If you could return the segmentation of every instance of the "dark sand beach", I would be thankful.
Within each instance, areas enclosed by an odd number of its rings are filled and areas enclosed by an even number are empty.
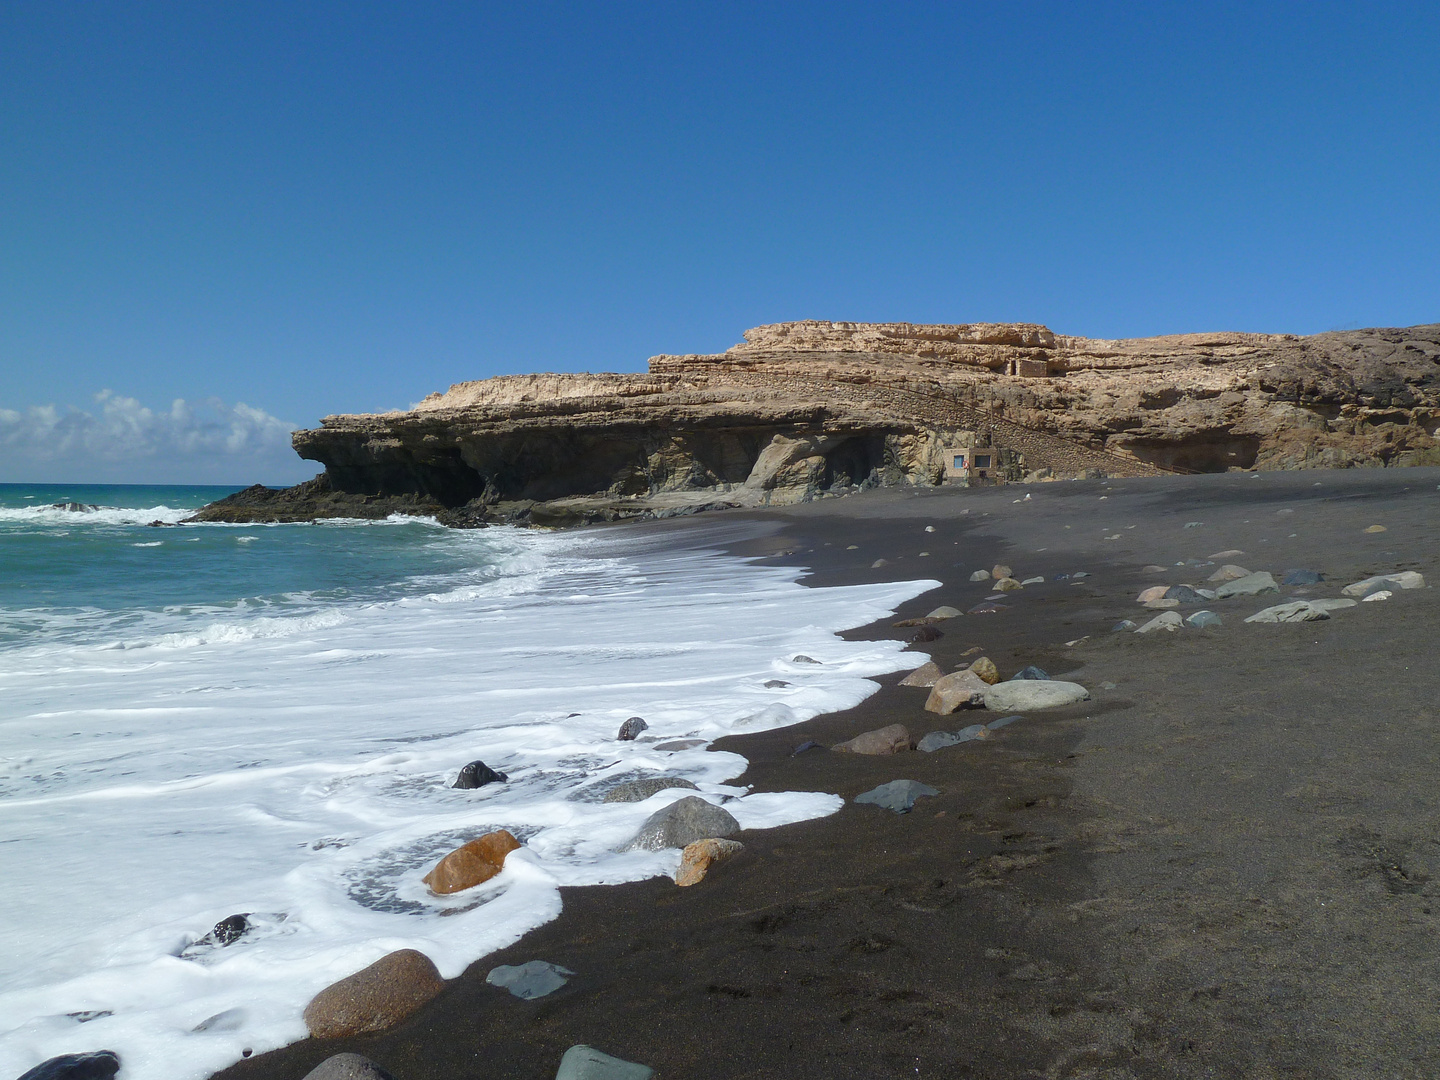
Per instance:
[[[969,573],[1004,561],[1019,578],[1047,578],[1003,599],[1006,610],[945,621],[942,638],[916,646],[948,671],[984,652],[1007,678],[1029,663],[1087,686],[1091,701],[1031,714],[988,737],[935,752],[873,757],[794,748],[810,739],[826,746],[897,721],[917,736],[995,718],[982,712],[940,717],[922,710],[928,691],[898,686],[899,673],[859,707],[790,728],[721,741],[751,762],[740,782],[761,790],[824,790],[845,796],[845,808],[825,819],[739,836],[747,851],[690,889],[666,879],[564,891],[564,914],[504,951],[484,958],[407,1021],[377,1036],[304,1042],[241,1062],[220,1075],[230,1080],[297,1080],[330,1054],[356,1050],[405,1080],[551,1079],[566,1048],[578,1042],[654,1067],[662,1080],[920,1077],[1432,1077],[1440,1073],[1440,557],[1440,469],[1393,469],[1071,482],[979,489],[892,490],[750,513],[781,528],[736,550],[810,568],[814,585],[931,577],[944,584],[903,607],[894,619],[921,616],[942,603],[969,610],[990,592]],[[1149,619],[1134,597],[1150,584],[1202,583],[1215,568],[1174,565],[1236,548],[1226,559],[1254,571],[1321,570],[1323,584],[1201,605],[1222,615],[1223,627],[1146,635],[1109,632],[1119,618]],[[1349,581],[1399,570],[1420,570],[1430,584],[1303,624],[1246,625],[1245,616],[1295,596],[1336,597]],[[558,993],[526,1003],[483,981],[492,966],[546,959],[579,973]],[[940,789],[904,816],[849,800],[897,777]],[[644,525],[658,536],[742,516],[737,512]],[[888,621],[853,631],[851,637],[908,637]]]

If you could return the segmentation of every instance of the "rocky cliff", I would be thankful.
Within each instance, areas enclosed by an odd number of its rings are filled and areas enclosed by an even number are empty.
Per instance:
[[[319,428],[294,434],[296,452],[325,466],[328,505],[335,509],[360,499],[377,514],[395,498],[451,508],[456,522],[522,518],[545,522],[687,511],[708,505],[795,502],[879,484],[935,484],[945,479],[945,454],[966,437],[994,447],[1003,479],[1193,471],[1440,464],[1440,325],[1295,336],[1221,333],[1110,341],[1065,336],[1033,324],[912,325],[802,321],[755,328],[723,355],[654,356],[647,374],[521,375],[458,384],[405,412],[326,417]]]

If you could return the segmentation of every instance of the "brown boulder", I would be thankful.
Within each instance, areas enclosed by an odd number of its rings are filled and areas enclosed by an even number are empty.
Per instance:
[[[946,676],[935,683],[924,707],[928,711],[942,715],[947,715],[963,707],[983,705],[985,691],[990,685],[972,670],[967,669]]]
[[[703,879],[711,866],[727,860],[743,850],[745,845],[737,841],[719,838],[708,838],[693,842],[683,849],[681,864],[675,878],[676,884],[683,887],[696,884]]]
[[[913,671],[902,680],[899,685],[905,686],[929,688],[944,675],[941,669],[932,661],[928,661]]]
[[[1002,564],[996,564],[990,572],[993,577],[997,579],[1003,579],[1012,577],[1012,571],[1009,566]]]
[[[907,728],[900,724],[894,724],[885,727],[860,734],[850,740],[833,746],[831,750],[869,755],[887,755],[909,750],[912,746],[911,736]]]
[[[1012,577],[1004,577],[996,580],[993,585],[994,591],[1003,593],[1013,591],[1017,591],[1023,588],[1022,584]]]
[[[469,842],[446,855],[422,880],[437,894],[446,895],[470,888],[492,878],[502,870],[506,854],[522,846],[512,834],[501,829]]]
[[[987,684],[994,684],[1000,682],[1000,674],[994,662],[987,657],[983,656],[978,658],[968,666],[970,670]]]
[[[333,984],[315,996],[305,1008],[304,1019],[311,1036],[317,1038],[336,1038],[383,1030],[405,1018],[437,995],[445,984],[432,961],[422,953],[411,949],[403,949],[386,955],[369,966]]]

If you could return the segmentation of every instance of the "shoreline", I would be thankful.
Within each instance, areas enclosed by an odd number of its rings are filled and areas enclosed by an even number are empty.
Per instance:
[[[971,722],[922,712],[925,691],[899,687],[896,673],[859,707],[786,728],[716,741],[750,761],[741,782],[762,790],[827,790],[848,802],[832,817],[741,835],[748,851],[688,890],[664,880],[562,890],[564,912],[511,947],[480,960],[416,1015],[378,1036],[303,1042],[238,1063],[216,1076],[300,1078],[319,1060],[351,1049],[406,1079],[496,1075],[551,1078],[564,1048],[579,1041],[656,1068],[661,1077],[1144,1075],[1427,1075],[1437,1055],[1429,1005],[1401,990],[1435,974],[1421,938],[1431,932],[1431,857],[1419,838],[1440,819],[1426,769],[1440,754],[1429,725],[1440,689],[1424,665],[1438,619],[1433,589],[1411,591],[1303,626],[1245,626],[1243,617],[1283,597],[1220,602],[1224,627],[1165,635],[1108,634],[1115,617],[1137,615],[1134,594],[1148,584],[1198,580],[1172,564],[1238,546],[1251,570],[1315,565],[1328,575],[1317,596],[1371,573],[1415,568],[1434,580],[1440,469],[1410,469],[1401,474],[1297,473],[1082,482],[964,491],[880,491],[856,498],[640,526],[647,537],[747,516],[782,523],[779,534],[732,550],[810,567],[810,585],[936,577],[946,582],[898,610],[897,621],[949,602],[964,610],[985,595],[967,574],[998,559],[1048,580],[1021,593],[1006,612],[949,620],[942,639],[919,646],[948,671],[976,643],[1009,675],[1028,662],[1087,685],[1092,701],[1032,715],[983,742],[888,757],[790,752],[808,738],[826,745],[892,722],[906,723],[914,736]],[[483,983],[491,966],[543,958],[580,973],[556,995],[525,1003]],[[941,789],[904,816],[850,803],[858,792],[903,776]],[[899,637],[888,622],[855,629],[844,637]],[[1365,702],[1381,704],[1389,719],[1365,719]],[[1086,569],[1081,586],[1049,580]]]

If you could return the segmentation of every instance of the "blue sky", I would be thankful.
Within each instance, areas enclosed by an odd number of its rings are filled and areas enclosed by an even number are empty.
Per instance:
[[[640,370],[652,353],[721,351],[754,324],[804,318],[931,322],[1035,320],[1063,332],[1112,337],[1217,329],[1297,332],[1440,321],[1440,5],[1147,3],[750,4],[128,3],[0,0],[0,481],[287,482],[314,473],[289,452],[285,431],[330,413],[403,407],[455,381],[530,370]]]

